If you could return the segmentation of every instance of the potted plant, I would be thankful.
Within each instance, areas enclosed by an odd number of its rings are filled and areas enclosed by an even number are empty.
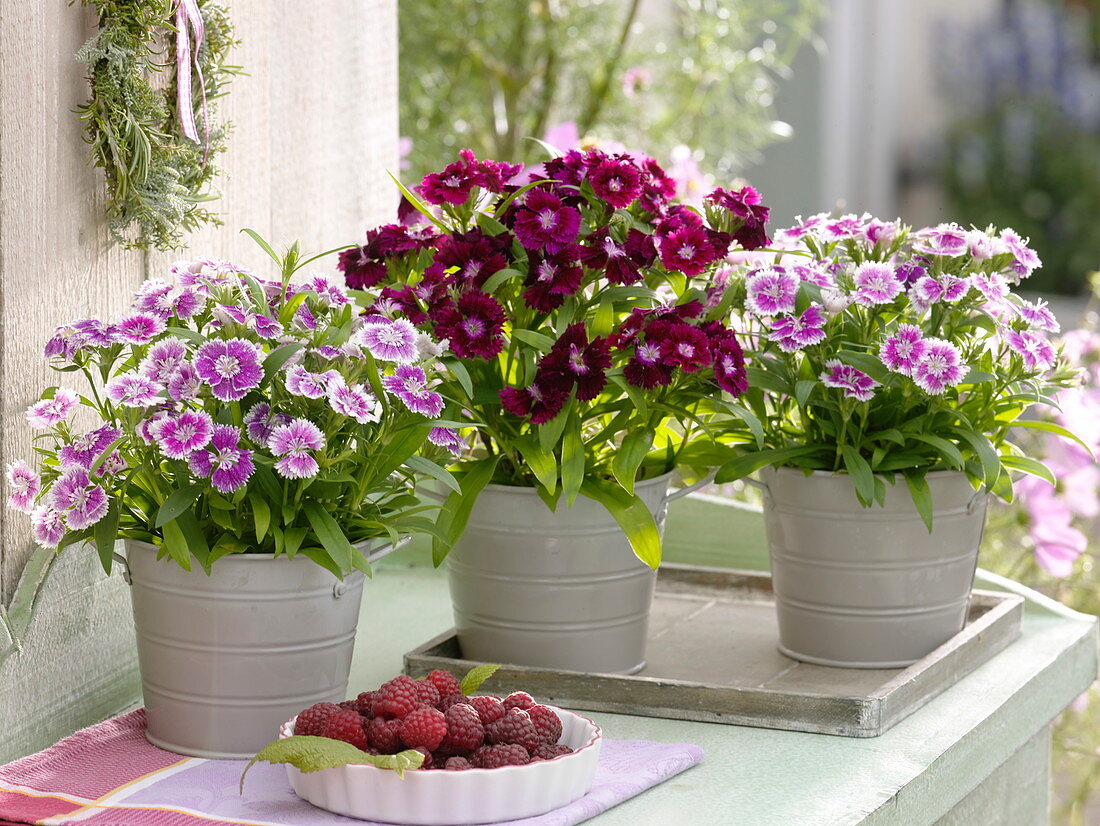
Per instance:
[[[1036,428],[1069,435],[1054,423],[1020,418],[1031,404],[1052,404],[1050,393],[1074,381],[1047,337],[1059,327],[1043,301],[1023,301],[1011,289],[1040,265],[1037,255],[1012,230],[964,230],[951,223],[917,231],[868,217],[817,215],[777,234],[776,244],[787,252],[745,263],[732,284],[735,323],[746,337],[750,389],[743,400],[763,425],[762,437],[742,429],[742,454],[718,470],[718,481],[738,480],[759,469],[783,653],[818,664],[878,668],[898,667],[916,661],[959,631],[965,622],[989,493],[1010,500],[1014,470],[1052,479],[1050,472],[1011,443],[1015,428]]]
[[[45,349],[51,365],[65,376],[83,375],[85,390],[50,387],[27,412],[40,468],[19,461],[7,469],[11,506],[30,514],[35,541],[48,548],[93,541],[105,571],[111,572],[117,538],[125,541],[150,741],[166,749],[206,757],[245,757],[267,742],[278,725],[307,702],[343,700],[369,552],[410,532],[431,527],[413,490],[413,470],[447,476],[429,457],[417,455],[427,440],[452,441],[451,431],[432,428],[444,402],[432,388],[435,345],[406,324],[368,326],[354,311],[342,282],[319,274],[303,284],[291,284],[291,275],[304,264],[295,246],[280,263],[282,280],[266,281],[225,263],[205,261],[173,268],[174,280],[153,279],[142,284],[128,313],[114,324],[90,318],[60,327]]]
[[[533,170],[477,159],[470,152],[418,186],[419,197],[403,189],[414,219],[425,215],[430,222],[388,225],[369,232],[366,244],[341,254],[341,268],[369,315],[408,319],[448,342],[454,357],[445,361],[449,376],[439,389],[477,431],[477,443],[459,461],[463,488],[444,503],[433,553],[437,566],[447,555],[458,637],[466,658],[589,671],[628,672],[641,668],[669,481],[677,467],[702,475],[718,462],[709,418],[743,412],[732,402],[746,387],[741,347],[723,320],[729,312],[721,290],[730,248],[754,249],[764,244],[767,211],[752,188],[710,194],[705,215],[671,202],[673,184],[652,158],[572,151]]]

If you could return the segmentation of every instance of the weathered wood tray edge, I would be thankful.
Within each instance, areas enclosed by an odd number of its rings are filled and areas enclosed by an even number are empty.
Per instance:
[[[494,675],[492,685],[496,691],[526,690],[557,705],[579,709],[864,738],[879,736],[1008,646],[1021,634],[1024,597],[1010,593],[974,590],[971,598],[989,606],[986,611],[950,640],[867,696],[842,697],[764,687],[736,687],[667,678],[551,670],[504,664]],[[764,572],[669,564],[662,566],[659,585],[723,581],[742,591],[770,594],[770,576]],[[453,627],[404,655],[405,672],[419,677],[437,668],[459,673],[480,663],[460,657]],[[675,706],[667,701],[675,696]]]

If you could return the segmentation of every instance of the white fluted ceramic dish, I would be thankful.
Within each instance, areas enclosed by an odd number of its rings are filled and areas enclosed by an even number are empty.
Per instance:
[[[480,824],[536,816],[563,806],[586,795],[593,782],[602,741],[601,731],[594,722],[571,712],[554,708],[564,726],[560,742],[574,749],[571,754],[526,765],[488,769],[407,771],[402,778],[392,771],[368,765],[351,765],[305,773],[287,764],[288,777],[295,794],[316,806],[351,818],[421,826]],[[296,717],[281,727],[280,740],[291,735]]]

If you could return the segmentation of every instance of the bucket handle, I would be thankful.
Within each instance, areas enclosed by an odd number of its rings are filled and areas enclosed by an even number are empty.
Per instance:
[[[662,501],[662,505],[666,505],[670,502],[683,497],[704,487],[714,482],[715,472],[711,472],[695,483],[681,488],[676,489],[667,493]]]

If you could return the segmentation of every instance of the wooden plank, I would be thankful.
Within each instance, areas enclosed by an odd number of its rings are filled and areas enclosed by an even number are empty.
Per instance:
[[[525,689],[566,707],[858,737],[877,737],[999,652],[1020,634],[1023,597],[978,591],[972,595],[969,622],[962,632],[915,664],[905,669],[848,669],[824,667],[794,661],[776,651],[778,631],[768,575],[666,564],[659,573],[645,667],[634,675],[590,674],[507,665],[494,676],[495,691]],[[406,670],[417,677],[439,667],[459,674],[476,663],[464,659],[452,630],[406,654]]]

